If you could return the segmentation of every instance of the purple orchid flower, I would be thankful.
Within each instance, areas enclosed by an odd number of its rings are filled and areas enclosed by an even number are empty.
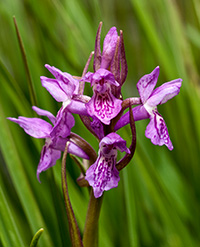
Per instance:
[[[137,86],[138,91],[140,95],[142,104],[137,106],[133,108],[133,112],[134,120],[136,121],[148,118],[150,118],[150,122],[147,127],[145,133],[146,137],[149,138],[154,145],[166,145],[170,151],[173,149],[173,146],[168,133],[167,127],[163,118],[157,110],[157,105],[163,104],[178,94],[180,90],[182,79],[178,79],[165,83],[159,87],[155,89],[154,88],[157,82],[159,74],[159,67],[157,67],[149,74],[145,75],[138,81]],[[122,127],[129,123],[129,112],[128,112],[122,116],[115,126],[115,131]]]
[[[109,134],[103,138],[99,144],[99,148],[98,157],[95,163],[89,167],[90,168],[86,171],[86,175],[85,178],[93,188],[94,194],[96,198],[100,197],[103,193],[103,191],[106,191],[118,186],[118,183],[120,179],[119,174],[119,172],[116,167],[117,151],[117,149],[121,151],[122,152],[126,151],[124,152],[130,153],[130,151],[126,146],[126,141],[121,138],[118,134],[114,133]]]
[[[110,124],[110,120],[114,118],[121,110],[121,106],[122,100],[115,98],[111,91],[111,85],[119,86],[118,82],[116,81],[115,80],[114,75],[109,71],[105,69],[100,68],[94,73],[88,72],[81,80],[83,81],[90,82],[93,87],[93,91],[94,93],[90,101],[86,104],[86,108],[90,116],[94,116],[100,120],[104,124],[108,125]]]
[[[54,126],[42,119],[36,118],[19,117],[18,119],[14,118],[7,118],[10,120],[18,124],[23,128],[26,133],[35,138],[45,138],[45,144],[42,149],[39,164],[37,170],[37,177],[40,183],[39,177],[40,173],[55,165],[57,160],[61,157],[61,151],[64,151],[66,142],[70,140],[66,137],[70,135],[71,129],[74,125],[74,119],[72,115],[65,109],[61,109],[58,113],[56,117],[51,113],[47,111],[34,106],[33,110],[39,115],[48,117]],[[89,159],[88,155],[80,148],[71,141],[68,148],[69,153],[76,155],[82,158]]]
[[[48,92],[52,95],[55,100],[63,103],[63,108],[67,108],[70,112],[77,114],[84,115],[88,115],[87,111],[85,107],[85,102],[82,102],[81,99],[78,99],[78,95],[79,85],[79,81],[73,77],[73,76],[65,72],[63,72],[53,66],[47,65],[46,63],[45,67],[54,75],[55,79],[42,76],[40,77],[42,85],[42,86],[46,88]],[[85,96],[85,100],[89,102],[89,97]],[[81,97],[84,98],[84,96]]]

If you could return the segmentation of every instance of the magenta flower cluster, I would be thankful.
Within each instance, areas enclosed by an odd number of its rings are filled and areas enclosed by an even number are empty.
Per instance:
[[[122,31],[121,30],[119,37],[115,26],[111,28],[104,39],[103,50],[101,53],[100,40],[102,23],[100,23],[96,36],[95,49],[91,54],[87,62],[82,77],[77,77],[73,76],[54,67],[46,64],[45,66],[55,78],[48,78],[41,75],[41,83],[57,102],[62,102],[62,105],[56,116],[49,112],[33,105],[33,110],[40,116],[48,117],[48,122],[40,118],[29,118],[25,117],[13,118],[7,118],[21,126],[26,133],[35,138],[45,138],[45,144],[42,149],[39,164],[37,170],[37,177],[40,182],[40,173],[55,165],[57,160],[61,158],[61,152],[64,151],[67,143],[69,153],[90,161],[91,159],[90,154],[83,144],[88,142],[71,131],[76,122],[72,114],[78,114],[83,123],[92,134],[96,137],[99,142],[99,148],[96,161],[88,167],[84,178],[93,189],[95,198],[100,197],[104,192],[118,186],[119,179],[119,170],[126,166],[130,161],[134,152],[136,132],[133,126],[135,121],[149,118],[150,120],[145,132],[146,137],[150,139],[153,144],[158,145],[166,145],[170,151],[173,147],[164,119],[158,111],[157,106],[166,102],[178,94],[180,90],[182,80],[178,79],[165,83],[159,87],[155,88],[159,74],[159,67],[157,67],[149,74],[144,75],[137,83],[137,88],[140,96],[127,99],[123,99],[121,92],[121,88],[125,81],[128,71]],[[127,149],[126,142],[116,132],[129,123],[132,130],[132,145]],[[88,82],[92,88],[93,94],[91,97],[84,94],[85,82]],[[94,55],[93,72],[87,72],[92,55]],[[117,162],[118,150],[125,153],[124,158]],[[124,110],[129,107],[129,111],[124,114]],[[88,143],[87,147],[93,148]]]

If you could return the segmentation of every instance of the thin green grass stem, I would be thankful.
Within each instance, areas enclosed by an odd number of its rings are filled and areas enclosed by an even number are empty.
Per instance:
[[[32,105],[37,106],[36,94],[35,93],[32,80],[31,77],[30,71],[28,65],[28,63],[24,47],[20,33],[18,27],[17,22],[15,16],[13,18],[16,31],[18,40],[19,42],[20,49],[22,56],[24,64],[27,77],[28,84],[30,96],[31,102]]]

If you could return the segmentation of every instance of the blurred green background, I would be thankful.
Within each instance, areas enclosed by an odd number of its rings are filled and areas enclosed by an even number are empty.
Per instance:
[[[166,147],[154,146],[144,135],[148,119],[136,123],[137,133],[137,146],[135,155],[132,161],[120,174],[121,179],[118,188],[105,193],[100,219],[99,234],[100,247],[200,247],[200,96],[200,0],[194,0],[123,0],[33,0],[0,0],[0,184],[0,247],[28,247],[32,237],[39,228],[44,227],[44,232],[39,241],[38,247],[51,246],[70,246],[68,228],[61,188],[61,166],[59,162],[51,169],[41,175],[41,185],[36,178],[36,171],[43,142],[30,137],[17,125],[8,121],[5,117],[16,117],[20,116],[33,117],[27,77],[14,26],[13,17],[15,15],[24,45],[31,76],[36,94],[38,107],[48,110],[55,114],[60,106],[41,85],[40,75],[51,76],[43,64],[49,64],[69,73],[80,76],[90,53],[94,48],[95,36],[99,22],[103,20],[102,41],[109,29],[113,26],[123,30],[129,72],[123,91],[124,97],[138,96],[136,85],[141,76],[150,72],[159,64],[160,74],[157,87],[164,82],[179,78],[183,78],[183,84],[179,95],[158,109],[165,119],[174,148],[171,153]],[[80,171],[68,157],[68,180],[70,197],[82,233],[84,224],[89,196],[86,189],[79,188],[75,181]],[[98,143],[81,124],[80,120],[76,116],[76,124],[73,130],[89,141],[97,149]],[[127,125],[120,133],[130,145],[130,129]],[[88,92],[92,91],[87,84]]]

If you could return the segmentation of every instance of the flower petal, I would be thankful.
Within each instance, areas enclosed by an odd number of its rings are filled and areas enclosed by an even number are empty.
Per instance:
[[[27,134],[35,138],[46,138],[50,137],[50,133],[52,129],[52,125],[47,122],[41,119],[37,118],[33,118],[19,117],[18,119],[14,118],[7,118],[10,120],[18,124],[19,124],[20,128],[21,126]]]
[[[110,190],[110,189],[118,186],[118,183],[120,179],[118,170],[116,169],[115,164],[116,162],[115,157],[106,158],[103,156],[99,156],[96,162],[91,166],[89,168],[86,172],[86,176],[85,178],[93,188],[94,194],[96,198],[100,197],[103,193],[104,190]]]
[[[40,173],[55,165],[57,160],[60,159],[61,155],[61,151],[50,148],[49,146],[45,144],[43,147],[42,152],[41,150],[41,155],[39,163],[37,170],[37,177],[39,181],[40,182],[41,182],[39,177]]]
[[[115,82],[115,78],[113,74],[109,71],[105,69],[100,68],[100,69],[96,71],[93,75],[93,81],[97,83],[98,83],[103,79],[104,79],[104,83],[106,82],[110,84],[111,86],[111,84],[117,86],[119,86],[119,84],[116,80]]]
[[[120,79],[120,83],[121,85],[125,82],[127,75],[128,71],[128,67],[126,59],[125,50],[123,37],[123,33],[124,32],[120,31],[120,35],[121,49],[120,57],[121,63]]]
[[[88,159],[89,159],[89,156],[77,145],[70,141],[70,142],[68,146],[68,153],[75,155],[81,158]],[[68,138],[56,137],[54,139],[53,137],[50,145],[50,147],[57,150],[64,151],[66,146],[67,141],[69,141],[69,139]]]
[[[144,75],[138,82],[137,84],[137,88],[141,98],[143,104],[144,104],[151,94],[157,82],[157,81],[159,74],[159,66],[158,66],[149,74]]]
[[[49,71],[56,79],[60,79],[62,76],[62,71],[57,68],[53,66],[51,66],[47,64],[45,64],[45,66]]]
[[[148,113],[144,107],[143,105],[139,105],[137,106],[132,109],[134,120],[135,121],[137,121],[149,118],[149,114]],[[129,111],[123,115],[116,124],[114,128],[115,132],[116,131],[128,124],[129,124],[130,120],[130,116],[128,115],[130,115]]]
[[[41,109],[35,106],[32,107],[32,108],[37,114],[41,116],[45,116],[49,118],[49,120],[53,123],[51,124],[55,124],[56,119],[54,115],[48,111]]]
[[[111,87],[106,83],[106,86],[105,83],[102,87],[103,89],[101,93],[100,89],[100,85],[95,85],[97,86],[98,86],[98,91],[94,89],[96,88],[95,86],[93,89],[94,93],[91,99],[86,105],[87,110],[90,115],[90,116],[94,116],[98,118],[99,120],[105,124],[110,124],[110,120],[114,118],[121,110],[122,106],[121,107],[122,100],[117,99],[112,95],[111,91]]]
[[[101,121],[95,117],[93,117],[93,121],[91,123],[91,127],[94,131],[98,137],[100,141],[104,136],[104,132],[103,125]]]
[[[78,92],[79,83],[78,80],[74,79],[71,75],[65,72],[63,72],[56,68],[52,66],[46,64],[45,67],[53,74],[56,79],[53,79],[42,76],[40,77],[41,79],[42,84],[49,92],[58,102],[63,102],[72,98],[73,94],[77,94]]]
[[[101,64],[101,68],[103,68],[107,69],[109,66],[111,62],[114,55],[115,49],[117,42],[118,36],[116,27],[112,27],[107,34],[104,40],[103,47],[102,57]]]
[[[56,117],[57,120],[55,125],[52,130],[50,134],[51,138],[58,137],[66,138],[67,137],[70,135],[71,129],[75,124],[75,122],[74,118],[70,112],[69,112],[67,108],[63,108],[63,106],[59,111]]]
[[[150,97],[146,102],[148,105],[153,107],[158,105],[161,104],[165,103],[172,98],[177,95],[180,91],[180,90],[182,79],[177,79],[163,84],[159,87],[155,89]]]
[[[48,92],[52,95],[55,100],[59,102],[63,102],[68,99],[67,95],[66,94],[63,90],[64,89],[60,88],[58,81],[55,79],[48,78],[44,76],[42,76],[40,77],[42,85],[42,86],[46,88]]]
[[[114,75],[109,71],[105,69],[101,69],[103,68],[99,69],[94,73],[89,72],[87,73],[86,74],[81,80],[81,81],[85,81],[91,83],[91,86],[94,86],[96,82],[97,83],[100,83],[101,79],[102,81],[103,79],[105,84],[106,82],[113,85],[118,86],[119,86],[119,84],[115,79]]]
[[[94,70],[95,71],[99,69],[101,64],[101,54],[100,39],[101,34],[102,22],[100,22],[97,32],[96,37],[95,43],[94,58],[93,66]]]
[[[130,151],[126,146],[126,141],[123,139],[117,134],[113,132],[109,134],[103,138],[99,144],[100,148],[101,147],[105,145],[111,145],[112,147],[116,147],[118,149],[122,152],[125,152],[130,153]]]
[[[89,159],[89,156],[78,146],[72,142],[70,142],[68,148],[68,153],[72,154],[84,159]]]
[[[72,100],[68,106],[67,107],[68,110],[72,113],[82,115],[88,116],[87,110],[85,104],[85,103],[78,101]]]
[[[79,85],[79,81],[75,79],[74,79],[72,75],[66,72],[63,72],[53,66],[46,64],[45,66],[54,76],[57,80],[60,85],[60,86],[70,98],[72,94],[72,93],[77,94],[78,92]]]
[[[147,127],[145,133],[146,137],[149,138],[154,145],[160,145],[158,146],[166,145],[170,151],[173,149],[173,146],[168,133],[167,127],[163,118],[158,112],[153,111],[153,115],[150,116],[150,122]]]

